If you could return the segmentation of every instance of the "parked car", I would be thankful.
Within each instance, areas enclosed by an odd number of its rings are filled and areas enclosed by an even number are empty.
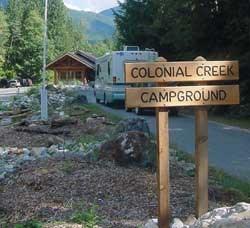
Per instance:
[[[1,79],[0,80],[0,88],[8,88],[9,86],[9,84],[7,78],[3,78]]]
[[[9,83],[9,87],[13,88],[17,87],[15,88],[20,87],[21,87],[21,85],[20,81],[16,80],[10,80]]]

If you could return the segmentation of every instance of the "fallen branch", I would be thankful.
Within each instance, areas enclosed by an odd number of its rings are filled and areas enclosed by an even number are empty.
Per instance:
[[[87,111],[75,112],[70,114],[70,116],[75,117],[73,116],[78,116],[76,117],[81,116],[85,114],[91,112],[89,110],[85,110]]]
[[[17,109],[19,110],[8,111],[2,112],[1,111],[0,116],[16,116],[17,115],[27,113],[32,111],[29,109]]]
[[[51,128],[56,128],[64,126],[77,124],[79,122],[75,119],[53,119],[51,122]]]
[[[23,132],[39,134],[43,134],[60,135],[69,135],[71,132],[68,130],[57,130],[45,128],[38,126],[36,126],[32,127],[34,126],[26,128],[24,127],[18,127],[14,129],[19,132]]]

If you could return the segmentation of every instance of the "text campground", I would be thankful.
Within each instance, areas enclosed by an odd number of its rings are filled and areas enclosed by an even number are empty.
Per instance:
[[[178,102],[182,102],[205,101],[222,101],[226,100],[227,96],[227,92],[224,90],[215,90],[211,91],[207,90],[205,91],[190,91],[186,90],[188,91],[180,91],[176,92],[176,91],[156,92],[142,92],[140,98],[143,103],[160,102],[171,102],[177,100]]]

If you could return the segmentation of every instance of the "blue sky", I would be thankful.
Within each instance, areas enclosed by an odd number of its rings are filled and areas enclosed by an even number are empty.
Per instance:
[[[69,8],[79,10],[91,11],[96,12],[100,12],[100,11],[114,7],[118,5],[117,0],[64,0],[65,5]],[[121,0],[122,3],[125,0]]]

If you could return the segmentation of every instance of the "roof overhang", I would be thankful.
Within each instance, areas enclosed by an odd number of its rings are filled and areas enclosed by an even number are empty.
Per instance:
[[[89,62],[86,60],[73,53],[69,53],[71,52],[67,53],[66,53],[60,56],[56,59],[50,63],[46,66],[46,69],[53,69],[53,65],[57,62],[64,58],[64,57],[68,57],[67,56],[77,61],[87,67],[93,70],[95,69],[95,62],[93,65],[92,60],[91,58],[91,62]]]

